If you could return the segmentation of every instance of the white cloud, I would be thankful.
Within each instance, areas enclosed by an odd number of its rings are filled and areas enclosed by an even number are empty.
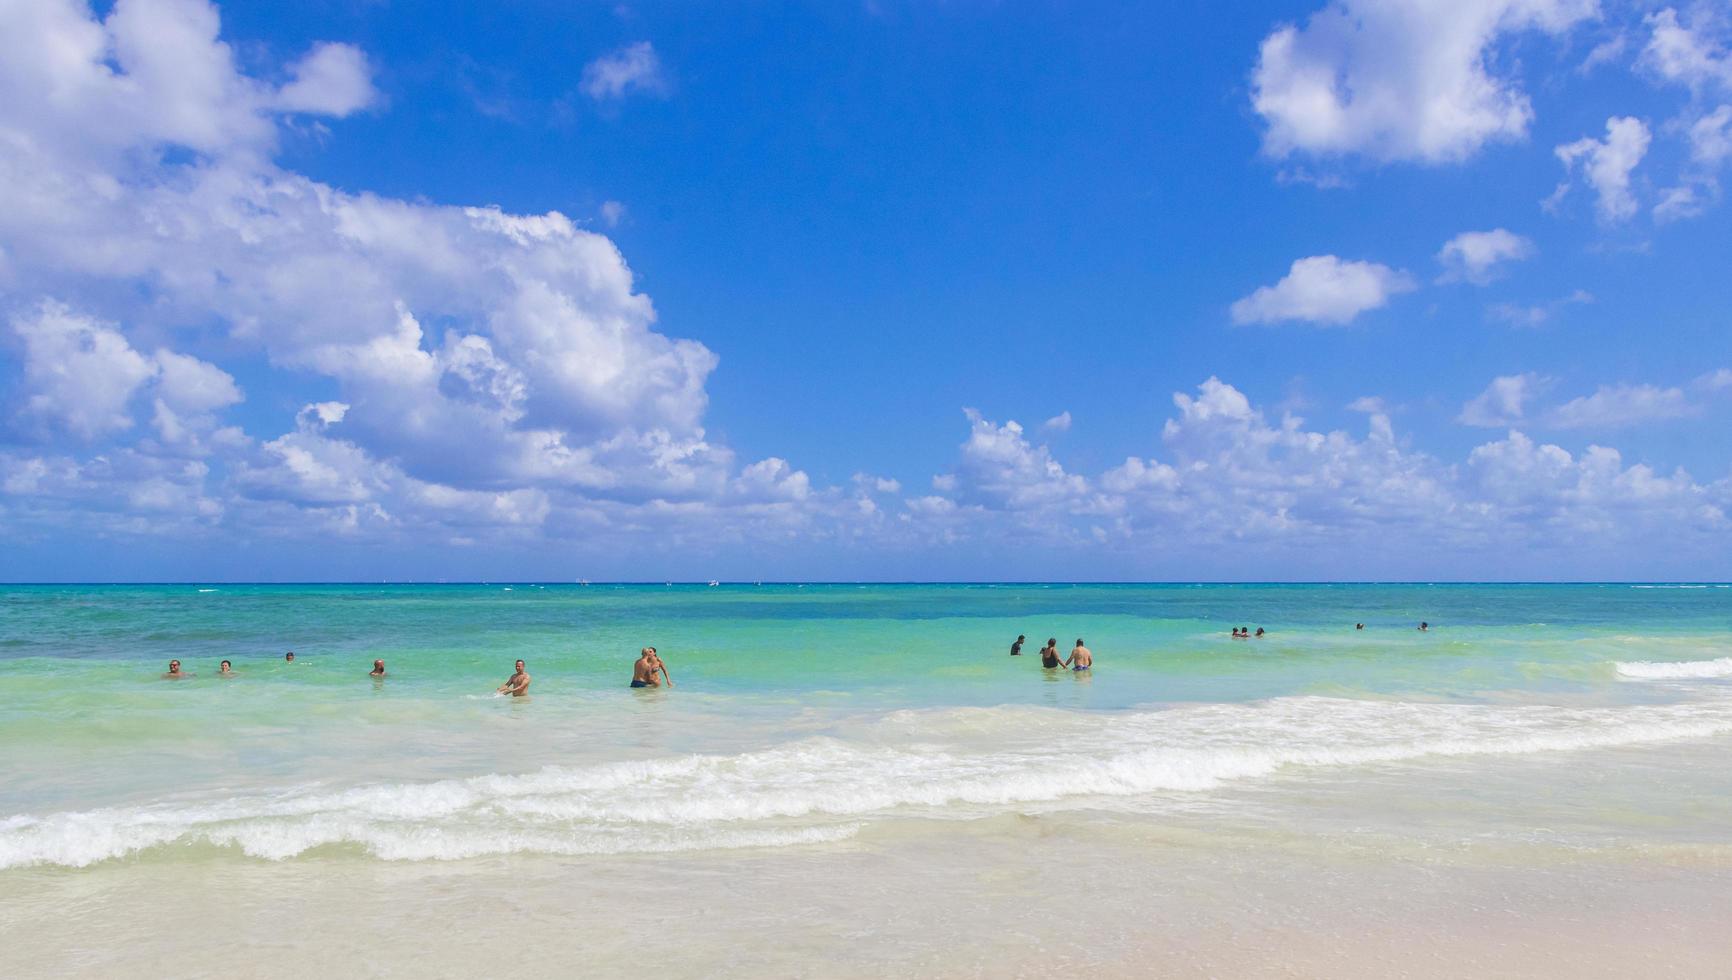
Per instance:
[[[1683,391],[1676,387],[1663,388],[1650,384],[1616,384],[1600,386],[1592,395],[1575,398],[1549,411],[1545,417],[1546,424],[1555,428],[1589,428],[1605,430],[1685,417],[1695,414],[1697,410],[1687,399]]]
[[[24,344],[21,417],[27,422],[61,430],[87,441],[129,429],[135,423],[127,406],[133,397],[157,372],[157,364],[134,349],[114,326],[74,312],[61,303],[45,302],[29,314],[12,318],[11,327]]]
[[[650,42],[644,41],[628,45],[600,57],[584,67],[579,89],[590,98],[599,101],[616,100],[634,92],[657,94],[667,91],[668,83],[659,58]]]
[[[1612,117],[1606,123],[1607,135],[1603,141],[1588,137],[1556,147],[1555,153],[1569,174],[1573,174],[1580,163],[1583,177],[1596,193],[1596,214],[1603,223],[1614,223],[1628,219],[1636,213],[1637,203],[1631,188],[1631,173],[1644,157],[1652,138],[1647,127],[1641,120],[1631,117]],[[1555,203],[1569,188],[1568,181],[1560,185],[1550,202]]]
[[[1692,123],[1688,131],[1692,162],[1707,168],[1717,168],[1732,158],[1732,106],[1723,104]]]
[[[627,216],[627,208],[623,203],[613,200],[603,201],[598,210],[603,222],[609,228],[617,228]]]
[[[1436,257],[1445,270],[1440,281],[1465,281],[1478,285],[1484,285],[1496,279],[1503,264],[1532,258],[1536,250],[1531,240],[1502,228],[1487,231],[1460,233],[1444,244]]]
[[[1702,30],[1691,29],[1705,25],[1687,26],[1681,23],[1674,8],[1666,8],[1645,18],[1652,34],[1638,62],[1642,67],[1662,80],[1687,86],[1694,91],[1716,88],[1732,89],[1732,55],[1722,43]]]
[[[1591,293],[1578,289],[1563,297],[1538,305],[1527,305],[1505,302],[1490,305],[1486,311],[1490,318],[1517,327],[1538,327],[1548,322],[1559,312],[1567,306],[1593,303],[1595,299]]]
[[[1542,391],[1550,386],[1551,380],[1532,372],[1495,378],[1482,393],[1466,403],[1456,419],[1461,423],[1472,426],[1498,428],[1511,426],[1523,421],[1527,405]]]
[[[1300,152],[1329,156],[1361,154],[1378,161],[1454,162],[1469,158],[1488,142],[1523,139],[1534,112],[1515,80],[1492,73],[1493,51],[1505,37],[1532,29],[1556,36],[1597,13],[1596,0],[1336,0],[1310,16],[1303,26],[1281,25],[1263,40],[1252,78],[1252,104],[1265,121],[1264,152],[1279,158]]]
[[[1046,420],[1041,426],[1044,431],[1060,432],[1068,432],[1072,425],[1072,417],[1068,410]]]
[[[1293,262],[1287,275],[1273,286],[1262,287],[1231,305],[1230,314],[1234,324],[1271,323],[1296,320],[1335,325],[1348,323],[1363,312],[1383,307],[1391,297],[1415,289],[1411,275],[1380,264],[1363,261],[1343,261],[1332,254],[1299,259]]]
[[[344,117],[371,105],[379,98],[371,79],[371,71],[364,53],[351,45],[329,42],[318,44],[304,57],[288,69],[293,80],[279,90],[274,101],[275,106],[282,110]]]
[[[1662,224],[1696,217],[1707,211],[1719,197],[1717,185],[1698,183],[1686,183],[1664,189],[1652,212],[1655,221]]]

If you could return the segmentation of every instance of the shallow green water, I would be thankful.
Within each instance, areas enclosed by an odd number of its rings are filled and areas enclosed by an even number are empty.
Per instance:
[[[1718,739],[1731,724],[1732,588],[1613,585],[870,585],[590,586],[523,583],[451,586],[11,586],[0,593],[0,866],[93,862],[179,842],[281,858],[333,845],[388,858],[456,857],[474,853],[704,848],[816,840],[915,812],[966,818],[1027,807],[1156,803],[1277,774],[1446,757],[1588,751],[1672,739]],[[678,686],[670,691],[626,691],[632,659],[645,643],[660,647]],[[1081,636],[1097,656],[1092,675],[1041,671],[1035,651],[1050,635],[1064,652]],[[490,695],[521,657],[536,681],[522,702]],[[1051,740],[1084,749],[1081,765],[1053,768]],[[175,682],[159,678],[171,657],[195,676]],[[1230,639],[1235,625],[1267,628],[1264,639]],[[366,676],[375,657],[388,661],[385,681]],[[1017,633],[1030,637],[1021,658],[1007,655]],[[222,658],[233,660],[237,677],[216,676]]]

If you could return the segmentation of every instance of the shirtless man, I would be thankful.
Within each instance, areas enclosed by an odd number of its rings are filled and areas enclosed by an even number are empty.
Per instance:
[[[496,694],[508,694],[515,697],[521,697],[526,695],[531,682],[531,677],[526,673],[524,660],[516,660],[514,674],[502,685],[497,689]]]
[[[369,676],[376,678],[383,678],[386,674],[385,665],[383,659],[376,659],[373,664],[373,668]],[[521,661],[520,664],[519,669],[521,669]]]
[[[641,652],[639,660],[634,663],[632,680],[630,686],[634,688],[660,687],[665,677],[668,687],[672,687],[673,683],[655,647],[644,647]]]
[[[1010,650],[1010,656],[1017,656],[1021,655],[1021,650],[1026,638],[1024,635],[1019,635],[1013,643]]]
[[[1089,671],[1092,667],[1092,654],[1086,647],[1082,639],[1078,638],[1070,655],[1064,662],[1064,666],[1069,666],[1075,672]]]
[[[162,675],[163,679],[179,680],[191,676],[182,672],[180,660],[170,660],[167,672]]]

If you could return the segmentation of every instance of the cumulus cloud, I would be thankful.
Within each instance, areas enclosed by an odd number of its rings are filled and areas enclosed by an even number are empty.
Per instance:
[[[1546,414],[1546,424],[1556,428],[1588,428],[1605,430],[1685,417],[1696,414],[1697,408],[1690,404],[1682,389],[1675,387],[1664,388],[1650,384],[1614,384],[1600,386],[1593,394],[1573,399],[1558,406]]]
[[[74,312],[61,303],[44,302],[32,313],[12,319],[11,326],[24,348],[21,416],[25,421],[64,431],[85,441],[131,428],[135,424],[127,405],[137,391],[156,374],[157,365],[133,348],[115,326]]]
[[[1235,324],[1264,324],[1295,320],[1328,325],[1346,324],[1365,312],[1383,307],[1393,296],[1413,290],[1416,284],[1409,274],[1380,264],[1366,261],[1345,261],[1332,254],[1299,259],[1293,262],[1287,275],[1272,286],[1261,287],[1231,305],[1230,314]]]
[[[592,534],[596,527],[764,527],[852,506],[839,489],[814,490],[803,472],[767,461],[740,469],[731,450],[705,437],[706,382],[718,359],[705,345],[665,334],[615,244],[556,212],[527,215],[342,191],[276,165],[284,113],[337,117],[377,103],[364,53],[343,44],[321,43],[285,67],[281,86],[240,71],[213,7],[201,0],[121,0],[104,19],[72,0],[0,6],[0,139],[0,236],[12,334],[21,351],[6,427],[40,441],[64,435],[113,460],[162,459],[165,467],[209,458],[208,473],[186,499],[234,498],[205,512],[254,527],[333,528],[352,534],[510,517],[502,526],[523,527],[533,516],[561,534]],[[253,435],[225,423],[223,414],[244,396],[230,373],[188,351],[214,348],[314,378],[336,395]],[[113,480],[186,480],[147,465],[94,467],[95,457],[40,464],[81,500],[125,500]],[[619,94],[653,83],[630,48],[596,84]],[[156,338],[173,335],[187,342],[168,350]]]
[[[1337,0],[1312,14],[1303,25],[1280,25],[1262,41],[1252,77],[1252,105],[1265,122],[1263,152],[1279,158],[1300,152],[1324,156],[1363,155],[1377,161],[1456,162],[1470,157],[1489,142],[1523,139],[1534,115],[1529,100],[1514,79],[1494,72],[1494,49],[1509,36],[1533,30],[1557,37],[1597,12],[1595,0]]]
[[[1500,428],[1520,423],[1525,417],[1526,408],[1536,396],[1551,385],[1551,379],[1532,372],[1495,378],[1482,393],[1466,402],[1456,420],[1469,426]]]
[[[1607,120],[1605,137],[1602,141],[1589,137],[1556,147],[1555,153],[1569,175],[1574,175],[1579,167],[1583,178],[1596,193],[1595,213],[1601,222],[1609,224],[1627,220],[1637,212],[1637,202],[1631,188],[1631,174],[1646,154],[1651,141],[1649,129],[1641,120],[1631,117],[1614,117]],[[1571,187],[1567,180],[1558,187],[1549,203],[1555,206]]]
[[[1506,428],[1526,423],[1552,429],[1580,429],[1609,430],[1698,415],[1702,407],[1692,402],[1682,387],[1624,383],[1601,385],[1592,394],[1580,396],[1536,412],[1534,403],[1554,385],[1554,379],[1529,373],[1498,377],[1480,394],[1465,404],[1457,420],[1463,424],[1494,428]],[[1694,387],[1712,392],[1715,374],[1709,373],[1696,380]]]
[[[1732,91],[1732,54],[1722,42],[1704,29],[1707,25],[1685,25],[1673,7],[1648,15],[1645,22],[1652,32],[1639,60],[1643,68],[1661,80],[1686,86],[1695,92],[1718,88]]]
[[[1460,233],[1445,243],[1436,258],[1444,270],[1440,282],[1465,281],[1478,285],[1488,284],[1499,276],[1505,264],[1532,258],[1536,250],[1531,240],[1502,228],[1480,232],[1470,231]]]
[[[586,96],[597,101],[617,100],[633,93],[658,94],[667,91],[668,83],[659,58],[650,42],[642,41],[627,45],[596,59],[584,67],[579,88]]]
[[[1290,413],[1272,420],[1238,388],[1212,377],[1194,391],[1174,394],[1175,415],[1160,428],[1162,457],[1134,456],[1095,476],[1071,472],[1023,437],[1019,426],[968,415],[972,434],[946,493],[906,501],[905,526],[944,543],[1014,534],[1058,546],[1139,549],[1183,546],[1192,554],[1235,542],[1256,541],[1265,549],[1303,551],[1325,541],[1387,548],[1392,540],[1424,541],[1426,549],[1483,549],[1504,554],[1514,540],[1604,542],[1607,535],[1636,537],[1660,526],[1700,548],[1725,538],[1727,487],[1700,484],[1682,470],[1664,475],[1643,464],[1626,465],[1617,450],[1592,445],[1579,455],[1516,431],[1476,448],[1457,464],[1404,448],[1380,399],[1360,399],[1354,406],[1369,415],[1366,435],[1315,431]],[[1526,395],[1519,392],[1500,407],[1505,418],[1522,415]],[[1006,493],[1005,484],[1038,488],[1036,492]],[[1542,386],[1528,375],[1523,385]]]
[[[288,69],[292,80],[277,92],[274,103],[278,108],[288,111],[342,117],[372,105],[378,97],[371,80],[371,71],[364,53],[351,45],[336,43],[321,43]]]

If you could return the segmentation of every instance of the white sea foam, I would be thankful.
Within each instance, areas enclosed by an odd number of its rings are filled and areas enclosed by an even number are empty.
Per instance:
[[[0,868],[45,864],[79,866],[168,845],[228,847],[264,859],[286,859],[318,847],[342,845],[390,860],[452,859],[518,852],[586,854],[798,845],[841,840],[873,821],[896,816],[969,818],[1033,807],[1200,791],[1273,774],[1450,756],[1559,752],[1732,733],[1732,699],[1610,708],[1415,703],[1296,697],[1249,704],[1220,704],[1118,714],[1092,714],[1023,708],[903,711],[840,737],[811,738],[751,752],[545,768],[535,772],[332,790],[311,788],[202,801],[11,817],[0,821]]]
[[[1723,657],[1718,659],[1698,661],[1666,662],[1642,661],[1620,662],[1615,665],[1617,673],[1624,678],[1647,680],[1704,679],[1732,676],[1732,657]]]

